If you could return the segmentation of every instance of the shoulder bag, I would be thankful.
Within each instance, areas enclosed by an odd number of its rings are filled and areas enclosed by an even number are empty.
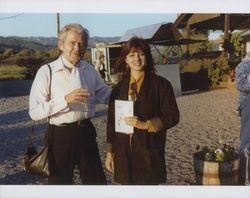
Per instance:
[[[32,141],[32,135],[34,135],[34,124],[33,124],[30,136],[29,137],[29,142],[28,147],[25,154],[23,163],[24,165],[24,170],[29,173],[32,174],[43,176],[47,177],[50,176],[49,166],[48,153],[48,142],[46,137],[44,148],[43,146],[42,150],[39,152],[38,153]],[[51,97],[51,87],[52,73],[50,65],[48,63],[48,66],[50,71],[50,75],[49,94],[49,100]],[[49,121],[49,116],[48,119]]]

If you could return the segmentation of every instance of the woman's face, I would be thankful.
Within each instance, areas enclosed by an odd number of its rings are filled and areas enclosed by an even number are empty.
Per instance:
[[[144,69],[144,67],[146,63],[146,57],[145,53],[141,50],[139,49],[135,49],[133,47],[127,55],[125,61],[127,63],[131,70],[131,72],[138,71],[143,71]]]

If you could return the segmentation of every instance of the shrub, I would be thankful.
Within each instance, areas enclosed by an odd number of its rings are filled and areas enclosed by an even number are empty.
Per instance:
[[[189,59],[185,59],[180,61],[180,67],[181,73],[197,73],[204,69],[208,69],[208,77],[211,82],[211,86],[213,86],[217,85],[221,82],[226,81],[230,73],[230,66],[227,59],[222,52],[219,56],[210,58],[208,57],[204,57],[194,58],[190,57]]]
[[[8,58],[14,54],[14,50],[11,48],[6,48],[2,54],[2,59],[7,59]]]
[[[28,49],[24,49],[22,50],[16,54],[18,57],[28,57],[32,55],[32,51]]]
[[[15,60],[15,64],[17,64],[19,66],[25,66],[27,68],[26,75],[26,79],[34,78],[37,71],[40,67],[42,65],[47,61],[42,58],[28,57],[23,58],[19,57],[18,56]]]
[[[212,61],[208,61],[208,65],[204,65],[208,70],[208,74],[209,78],[211,81],[212,86],[218,85],[221,82],[223,82],[227,80],[229,73],[230,69],[227,58],[223,55],[225,54],[221,54],[219,57]]]

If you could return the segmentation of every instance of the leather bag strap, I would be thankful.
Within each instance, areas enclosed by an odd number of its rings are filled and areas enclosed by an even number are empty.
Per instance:
[[[52,70],[50,65],[48,63],[47,65],[49,69],[50,74],[49,77],[50,75],[49,86],[49,92],[48,97],[49,95],[49,101],[51,98],[51,86],[52,82],[51,84],[52,80]],[[35,121],[33,121],[32,127],[29,137],[29,143],[32,144],[32,140],[34,136]],[[50,117],[49,115],[48,118],[48,122],[49,124]]]

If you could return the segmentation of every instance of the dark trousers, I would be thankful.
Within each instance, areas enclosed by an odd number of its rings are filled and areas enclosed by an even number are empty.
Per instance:
[[[247,98],[244,99],[240,105],[239,109],[239,113],[241,117],[241,122],[240,141],[240,148],[239,150],[241,162],[240,160],[240,184],[242,184],[244,185],[246,181],[246,159],[244,151],[249,148],[250,144],[250,99],[248,95]],[[250,171],[250,170],[248,170],[248,174]]]
[[[48,138],[49,152],[49,167],[51,172],[51,176],[47,179],[49,184],[73,184],[73,171],[76,164],[79,167],[80,175],[83,184],[90,185],[97,185],[106,184],[106,179],[101,163],[98,146],[96,140],[96,132],[94,127],[90,120],[89,120],[80,126],[76,123],[64,126],[60,126],[50,125],[49,128]]]

